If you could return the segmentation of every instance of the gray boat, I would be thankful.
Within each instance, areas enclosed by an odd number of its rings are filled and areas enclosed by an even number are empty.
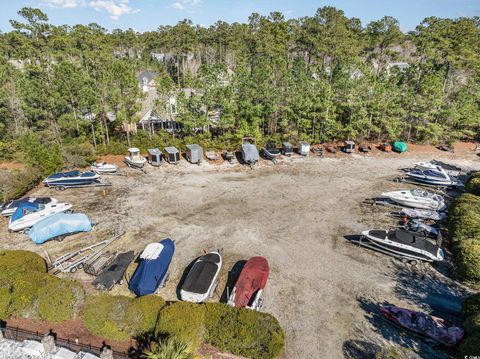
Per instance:
[[[242,140],[241,153],[242,151],[242,158],[244,161],[246,163],[252,168],[259,159],[259,153],[256,145],[256,141],[255,138],[251,137],[244,137]]]

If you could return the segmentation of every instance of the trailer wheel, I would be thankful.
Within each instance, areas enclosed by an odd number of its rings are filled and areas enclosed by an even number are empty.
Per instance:
[[[82,269],[84,267],[84,263],[81,263],[77,265],[78,270],[79,269]]]
[[[410,260],[409,264],[412,266],[417,266],[419,263],[419,261],[417,260]]]
[[[124,280],[122,278],[118,283],[119,285],[123,285],[124,284]]]
[[[73,267],[70,269],[70,273],[75,273],[77,271],[77,267]]]

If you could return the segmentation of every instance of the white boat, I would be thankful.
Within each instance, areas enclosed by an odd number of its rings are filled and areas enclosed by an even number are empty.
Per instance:
[[[442,168],[442,167],[430,161],[428,162],[414,162],[413,164],[415,169],[422,170],[422,171],[427,170],[441,170]]]
[[[76,358],[74,359],[100,359],[100,357],[96,355],[86,352],[80,351],[79,353],[78,351]]]
[[[56,203],[40,204],[32,202],[27,202],[19,205],[17,209],[10,218],[8,227],[9,231],[24,231],[32,226],[39,221],[53,214],[68,211],[72,208],[72,205],[68,203]]]
[[[381,193],[381,197],[387,198],[394,202],[404,206],[420,209],[425,209],[439,211],[443,210],[446,207],[444,201],[443,197],[437,194],[428,191],[416,189],[409,190],[405,190],[388,192]]]
[[[140,151],[138,148],[130,148],[128,149],[129,155],[124,157],[124,161],[129,167],[138,168],[143,168],[145,164],[147,161],[145,157],[141,156]]]
[[[197,260],[190,270],[181,288],[180,294],[181,300],[192,302],[199,303],[204,301],[213,295],[217,284],[217,278],[221,268],[222,262],[222,258],[218,252],[211,252],[204,255]]]
[[[109,164],[105,162],[100,163],[94,162],[91,166],[91,171],[101,174],[109,173],[113,173],[117,172],[118,168],[118,166],[114,164]]]
[[[2,212],[1,211],[2,216],[7,217],[11,216],[16,210],[20,204],[28,202],[30,202],[42,204],[46,204],[50,203],[54,204],[57,203],[57,199],[50,197],[27,197],[20,199],[11,201],[6,203],[0,208]]]
[[[50,354],[50,358],[53,359],[77,359],[77,353],[74,352],[68,349],[60,347],[57,350],[54,354]]]
[[[419,182],[431,185],[442,186],[453,186],[457,185],[457,182],[451,179],[444,169],[440,167],[436,169],[421,170],[415,169],[406,173],[406,176],[418,182]]]
[[[416,233],[401,229],[388,231],[382,230],[371,230],[363,231],[357,243],[362,245],[396,257],[400,257],[415,261],[418,260],[431,262],[444,260],[444,253],[440,246],[441,238],[437,244],[432,243],[423,236]]]

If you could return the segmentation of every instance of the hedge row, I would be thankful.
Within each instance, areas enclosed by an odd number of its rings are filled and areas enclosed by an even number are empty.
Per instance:
[[[470,176],[465,185],[465,190],[470,193],[480,196],[480,172],[476,172],[476,173],[471,176]]]
[[[46,273],[46,265],[43,258],[31,252],[25,251],[0,251],[0,319],[7,319],[13,316],[19,316],[47,320],[51,322],[59,322],[71,319],[78,309],[83,300],[84,295],[83,290],[79,284],[75,282],[61,279]]]
[[[462,341],[460,347],[460,357],[470,357],[477,356],[480,352],[480,293],[479,293],[465,299],[462,304],[462,316],[464,320],[464,328],[466,332],[466,337]]]
[[[459,275],[464,279],[471,282],[475,286],[480,284],[480,197],[470,193],[465,193],[460,196],[452,207],[449,216],[449,229],[451,234],[450,238],[452,243],[452,250],[455,257],[456,264]]]

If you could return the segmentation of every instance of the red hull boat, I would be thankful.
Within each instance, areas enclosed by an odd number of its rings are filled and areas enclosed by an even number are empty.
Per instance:
[[[268,261],[263,257],[251,257],[246,263],[241,272],[238,280],[229,298],[228,303],[229,305],[237,307],[244,307],[256,310],[259,310],[263,301],[263,293],[269,274],[269,268]]]
[[[427,314],[393,306],[383,306],[381,311],[385,318],[397,325],[414,333],[431,339],[443,345],[450,347],[454,346],[461,340],[464,335],[464,331],[462,328],[452,326],[450,327],[446,325],[443,319],[436,317]]]

